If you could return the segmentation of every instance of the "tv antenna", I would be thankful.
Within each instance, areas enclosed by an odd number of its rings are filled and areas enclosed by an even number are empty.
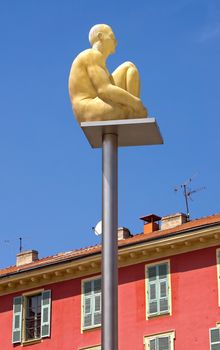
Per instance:
[[[194,175],[188,179],[183,183],[178,186],[175,187],[174,191],[176,192],[180,190],[181,189],[183,189],[183,193],[185,200],[186,209],[187,217],[187,221],[191,220],[190,219],[189,202],[189,198],[192,202],[192,194],[197,193],[197,192],[202,190],[206,188],[207,187],[196,188],[198,189],[192,190],[190,189],[189,185],[192,181],[192,179],[196,176]]]
[[[16,245],[16,251],[17,249],[17,243],[19,239],[19,253],[23,252],[25,248],[23,245],[24,240],[25,238],[25,240],[30,238],[31,237],[27,236],[24,235],[19,237],[8,239],[0,240],[0,245],[3,244],[8,244],[14,248]]]

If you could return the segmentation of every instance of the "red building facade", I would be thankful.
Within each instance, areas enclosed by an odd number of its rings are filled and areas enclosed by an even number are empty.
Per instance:
[[[161,228],[154,223],[155,216],[144,217],[144,233],[132,237],[126,229],[121,229],[119,244],[119,350],[166,350],[205,349],[220,350],[220,292],[219,288],[220,270],[220,214],[186,223],[183,215],[179,214],[175,216],[163,218]],[[17,265],[0,271],[0,350],[22,349],[25,345],[31,350],[58,350],[100,349],[101,337],[101,323],[100,245],[38,260],[35,251],[24,252],[17,257]]]

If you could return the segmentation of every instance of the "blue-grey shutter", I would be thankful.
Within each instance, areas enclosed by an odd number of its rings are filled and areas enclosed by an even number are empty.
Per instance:
[[[83,326],[84,328],[91,327],[92,325],[92,281],[85,281],[83,287]]]
[[[93,297],[93,324],[96,325],[100,325],[101,323],[101,279],[97,279],[93,281],[93,287],[94,285],[93,292],[94,290]]]
[[[159,309],[160,313],[163,313],[168,311],[169,310],[168,299],[168,265],[166,262],[165,264],[161,264],[157,266],[158,268],[158,281],[159,299]]]
[[[51,336],[50,335],[50,331],[51,315],[51,291],[49,290],[47,290],[42,292],[41,305],[41,336],[42,338]]]
[[[157,271],[156,266],[152,266],[148,267],[148,312],[150,315],[153,314],[157,314],[158,310],[157,293],[158,295],[157,288]]]
[[[156,345],[156,339],[151,339],[149,342],[149,350],[157,350]]]
[[[169,289],[168,282],[168,266],[167,262],[162,264],[154,265],[148,267],[148,311],[149,315],[155,315],[168,312],[169,310],[169,292],[168,287]]]
[[[210,346],[211,350],[220,350],[220,329],[219,327],[217,328],[210,329]]]
[[[94,279],[96,280],[85,281],[83,287],[83,327],[86,328],[99,325],[101,324],[101,279]]]
[[[158,340],[158,350],[170,350],[170,339],[167,335],[167,337],[159,337]]]
[[[22,296],[18,296],[20,297],[15,297],[13,300],[13,316],[12,335],[12,342],[13,344],[17,343],[21,343],[22,333],[22,312],[23,306],[22,304],[23,300]]]

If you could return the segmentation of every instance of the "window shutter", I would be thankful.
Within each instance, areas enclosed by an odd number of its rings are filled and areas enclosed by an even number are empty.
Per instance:
[[[83,323],[84,327],[90,327],[92,324],[92,301],[91,296],[84,296],[84,311],[83,309],[84,318]]]
[[[93,281],[94,283],[94,287],[93,304],[93,313],[94,321],[93,319],[94,325],[100,325],[101,323],[101,279],[97,279]]]
[[[23,299],[20,295],[19,297],[15,297],[13,300],[13,315],[12,338],[12,342],[13,344],[22,342],[21,341],[22,329],[22,303]]]
[[[92,281],[85,281],[83,285],[83,291],[84,295],[83,304],[83,325],[86,329],[86,327],[90,327],[92,324]]]
[[[89,327],[96,326],[101,324],[101,279],[99,278],[100,279],[88,280],[90,281],[85,281],[83,285],[83,294],[84,292],[83,299],[83,327],[87,328]]]
[[[149,314],[156,314],[158,312],[157,297],[157,288],[156,281],[154,282],[150,282],[149,285],[148,297],[149,301]]]
[[[149,350],[156,350],[156,339],[151,339],[149,342]]]
[[[210,340],[211,350],[219,350],[220,348],[220,329],[219,327],[217,328],[210,329]]]
[[[159,337],[158,340],[158,350],[170,350],[170,346],[169,337]]]
[[[167,263],[165,264],[158,265],[158,275],[159,299],[159,307],[160,313],[166,312],[169,310],[168,299],[168,267]]]
[[[157,297],[157,271],[156,266],[151,266],[149,267],[148,268],[148,310],[149,314],[155,314],[158,312]]]
[[[167,262],[162,264],[154,265],[148,267],[148,291],[147,289],[148,297],[148,311],[149,315],[151,315],[165,313],[170,310],[169,309],[169,304],[168,299],[169,301],[168,295],[169,297],[168,282],[168,266]]]
[[[49,290],[45,290],[47,291],[42,292],[41,306],[41,336],[42,338],[51,336],[50,335],[50,331],[51,315],[51,291]]]

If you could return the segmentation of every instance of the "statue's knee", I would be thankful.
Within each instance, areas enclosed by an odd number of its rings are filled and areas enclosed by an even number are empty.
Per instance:
[[[127,60],[124,64],[127,69],[131,68],[135,68],[136,70],[136,67],[132,62],[128,61]]]

